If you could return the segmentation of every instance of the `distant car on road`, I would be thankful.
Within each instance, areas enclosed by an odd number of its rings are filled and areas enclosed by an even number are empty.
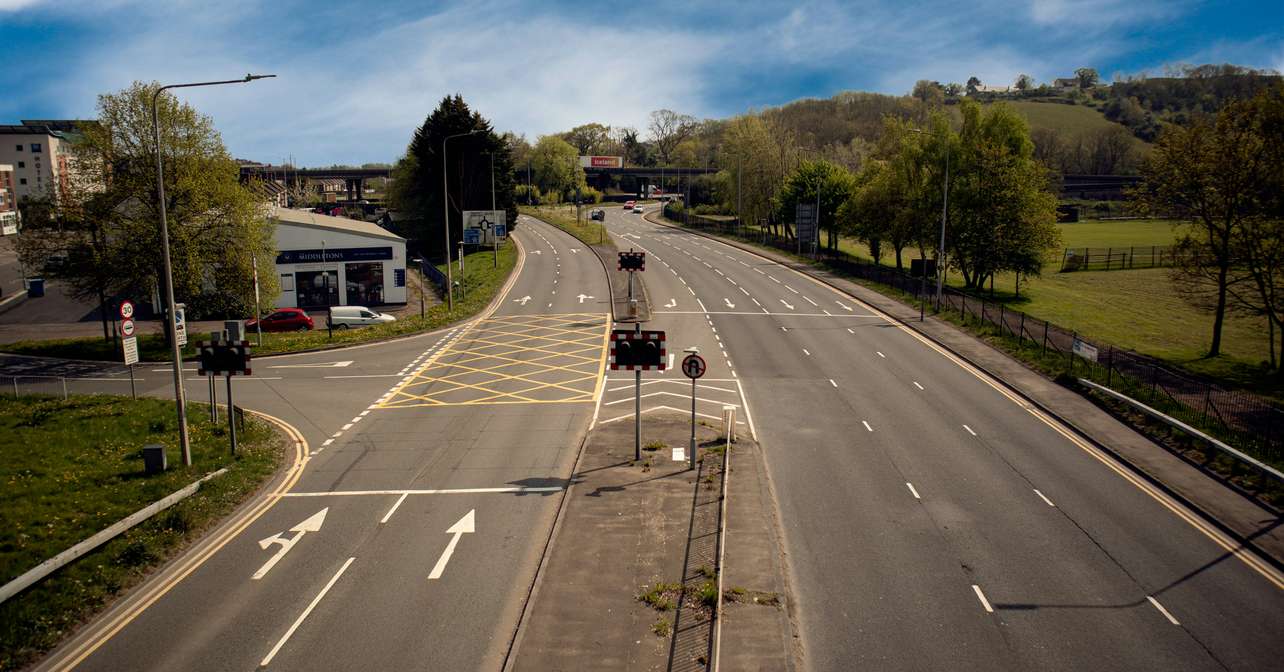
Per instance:
[[[261,322],[261,331],[270,332],[305,331],[314,329],[314,323],[312,319],[306,312],[299,308],[282,308],[264,317],[260,320],[251,319],[246,321],[246,331],[254,331]]]
[[[633,210],[635,205],[635,201],[630,200],[625,202],[623,208],[627,212]]]
[[[328,319],[333,328],[344,329],[392,322],[396,321],[395,316],[378,312],[362,306],[332,306],[329,312]]]
[[[604,221],[605,215],[605,211],[600,209],[596,209],[591,212],[591,220]]]
[[[634,213],[639,213],[639,214],[643,212],[644,208],[642,204],[639,203],[634,205],[633,210]]]

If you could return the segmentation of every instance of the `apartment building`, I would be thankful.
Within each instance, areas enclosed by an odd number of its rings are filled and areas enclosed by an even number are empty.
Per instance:
[[[16,197],[13,186],[13,166],[0,163],[0,235],[8,236],[16,234],[18,230],[18,222],[19,214],[17,210]]]
[[[0,125],[0,164],[13,165],[14,192],[18,202],[31,198],[55,197],[58,190],[67,188],[70,179],[71,145],[75,138],[78,124],[93,123],[74,120],[22,120],[21,124],[9,125]]]

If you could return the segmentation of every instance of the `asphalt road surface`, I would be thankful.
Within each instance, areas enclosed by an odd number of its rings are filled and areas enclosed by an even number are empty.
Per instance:
[[[641,216],[609,208],[607,222],[617,241],[649,252],[645,279],[655,321],[669,330],[670,348],[698,338],[713,378],[738,382],[761,440],[779,507],[806,669],[951,670],[1251,670],[1276,669],[1284,656],[1284,586],[1278,574],[1231,555],[1197,517],[1182,509],[948,355],[849,298],[780,265],[701,236],[646,222]]]
[[[505,655],[566,482],[600,394],[610,316],[605,276],[598,260],[562,231],[526,219],[513,233],[526,252],[524,265],[496,312],[459,328],[391,342],[329,352],[262,358],[253,362],[254,377],[232,379],[236,403],[288,420],[303,433],[310,450],[294,486],[251,523],[213,548],[205,561],[167,587],[124,602],[52,655],[38,669],[143,670],[499,669]],[[75,375],[73,391],[109,390],[128,394],[128,379],[117,367],[0,357],[0,375]],[[136,373],[139,392],[166,396],[173,381],[166,366],[141,366]],[[187,391],[194,399],[208,398],[208,387],[189,364]]]

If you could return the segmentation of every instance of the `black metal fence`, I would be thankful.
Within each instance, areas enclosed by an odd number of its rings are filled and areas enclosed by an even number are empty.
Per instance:
[[[1015,341],[1018,347],[1033,348],[1048,365],[1094,381],[1140,401],[1219,438],[1246,453],[1277,466],[1284,464],[1284,410],[1264,397],[1247,391],[1225,389],[1211,382],[1169,368],[1156,359],[1103,342],[1085,339],[1075,332],[985,298],[946,287],[937,310],[956,314],[966,323],[988,326],[994,333]],[[815,260],[837,272],[886,285],[931,303],[935,302],[935,281],[822,247]],[[738,221],[716,220],[690,215],[692,227],[794,253],[798,246],[793,238],[774,234],[764,226],[742,227]]]
[[[1129,246],[1131,247],[1081,248],[1065,248],[1062,257],[1060,272],[1067,272],[1083,270],[1122,270],[1138,268],[1170,267],[1174,265],[1174,249],[1170,246]]]

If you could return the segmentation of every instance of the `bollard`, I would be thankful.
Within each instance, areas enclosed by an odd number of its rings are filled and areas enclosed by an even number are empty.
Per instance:
[[[727,438],[728,445],[735,442],[736,438],[735,419],[735,406],[731,405],[723,405],[724,419],[724,431]]]
[[[143,447],[144,468],[146,474],[150,475],[164,472],[167,468],[167,461],[165,451],[163,445],[159,444],[148,444]]]

